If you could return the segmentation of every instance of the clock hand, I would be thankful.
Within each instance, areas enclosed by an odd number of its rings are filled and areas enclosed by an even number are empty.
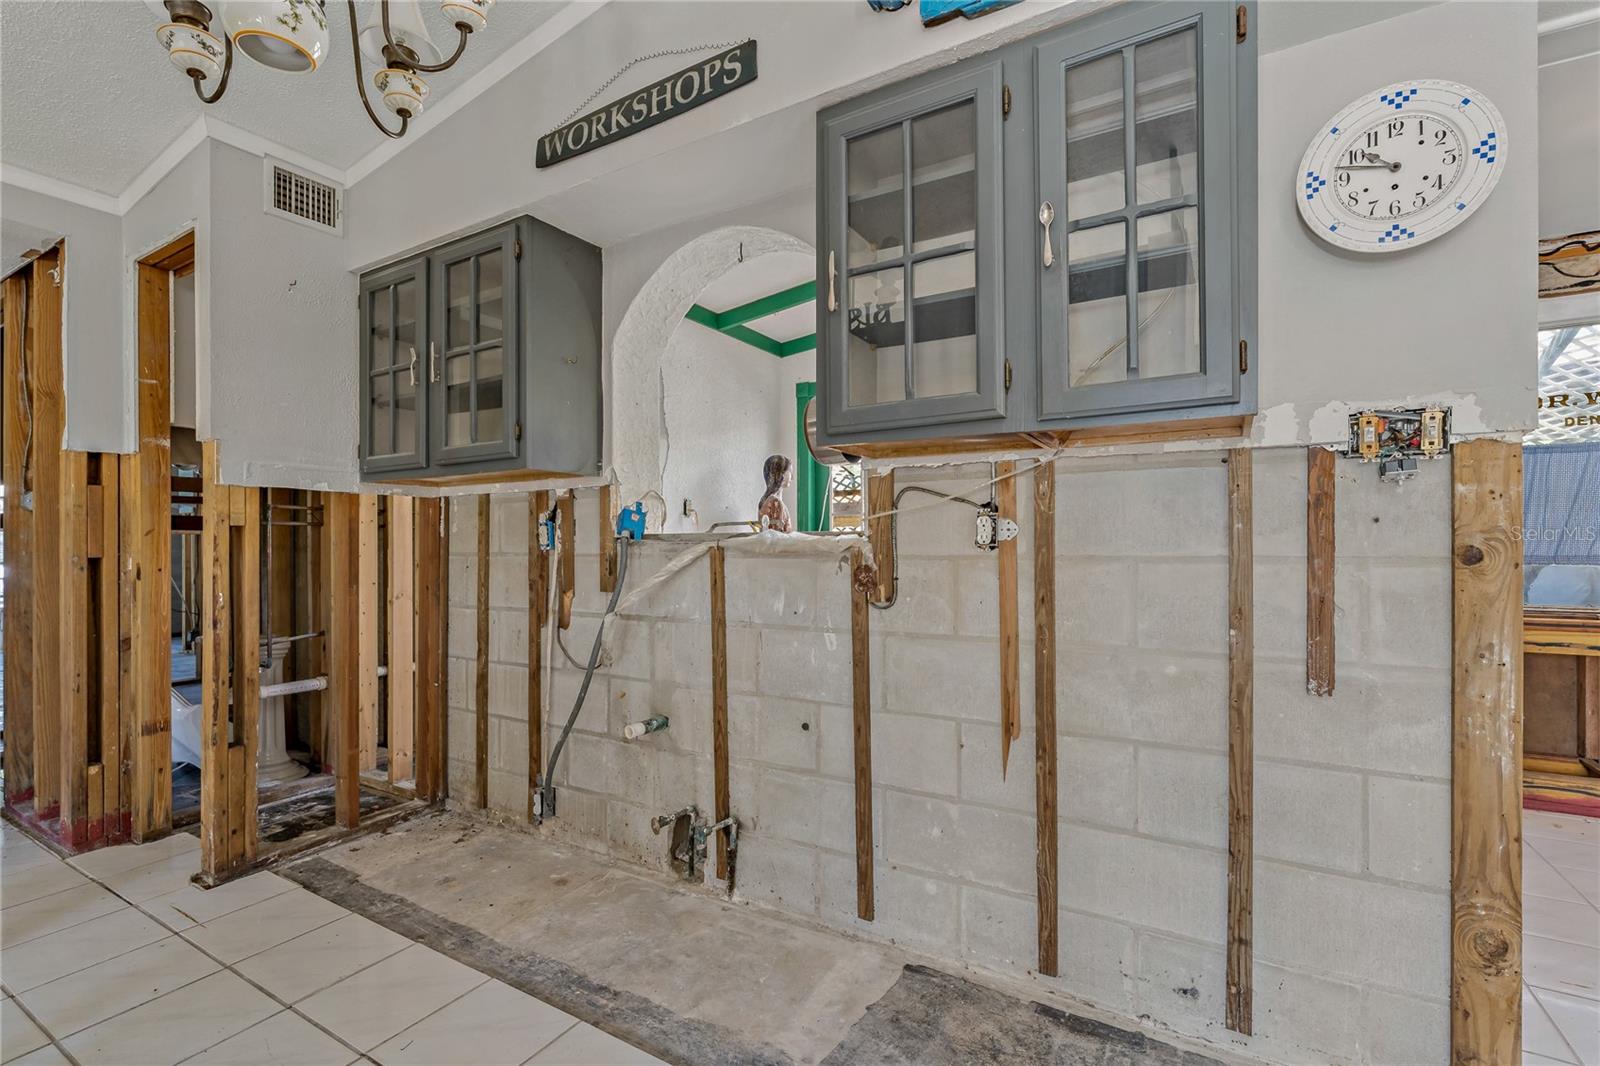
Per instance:
[[[1393,172],[1400,170],[1400,163],[1396,162],[1390,162],[1383,160],[1378,153],[1363,151],[1363,156],[1369,164],[1381,166],[1386,168]]]
[[[1397,166],[1394,164],[1380,163],[1368,163],[1364,164],[1339,165],[1334,168],[1337,170],[1372,169],[1380,169],[1393,170]]]

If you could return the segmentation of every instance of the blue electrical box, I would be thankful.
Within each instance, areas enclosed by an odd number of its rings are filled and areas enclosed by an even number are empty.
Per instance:
[[[641,500],[621,509],[618,515],[617,524],[617,536],[634,540],[641,540],[645,533],[646,513]]]

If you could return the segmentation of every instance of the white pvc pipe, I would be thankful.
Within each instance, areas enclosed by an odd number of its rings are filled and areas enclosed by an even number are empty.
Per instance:
[[[321,675],[317,677],[293,681],[282,682],[260,687],[259,694],[262,699],[327,690],[328,686],[328,675]],[[378,677],[386,677],[388,673],[387,667],[379,667]]]

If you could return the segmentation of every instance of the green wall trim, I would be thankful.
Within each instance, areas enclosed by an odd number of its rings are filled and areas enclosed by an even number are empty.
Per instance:
[[[743,324],[815,300],[816,282],[809,281],[722,312],[713,311],[697,303],[692,305],[685,317],[689,320],[738,340],[778,358],[813,350],[817,347],[815,333],[781,342]]]

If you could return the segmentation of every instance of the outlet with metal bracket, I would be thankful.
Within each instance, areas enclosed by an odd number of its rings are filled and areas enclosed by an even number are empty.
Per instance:
[[[1448,408],[1430,407],[1418,409],[1384,409],[1363,411],[1350,416],[1346,453],[1362,462],[1378,462],[1380,481],[1401,483],[1418,473],[1418,459],[1431,459],[1448,451],[1450,443],[1450,412]]]
[[[991,503],[979,506],[976,519],[975,546],[981,550],[995,551],[1002,542],[1015,540],[1020,532],[1014,520],[1000,516],[996,504]]]

